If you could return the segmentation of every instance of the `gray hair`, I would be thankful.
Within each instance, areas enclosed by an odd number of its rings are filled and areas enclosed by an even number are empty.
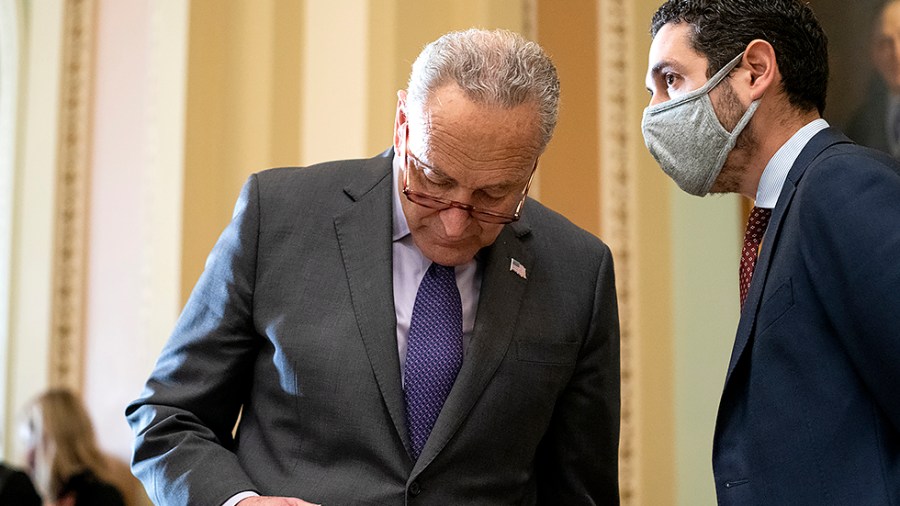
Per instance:
[[[492,30],[470,29],[465,31],[451,32],[428,44],[419,55],[413,65],[408,84],[407,99],[409,104],[424,107],[431,93],[445,85],[454,83],[460,87],[469,99],[476,103],[511,108],[531,102],[539,106],[543,150],[551,139],[558,117],[560,84],[555,66],[539,45],[509,30]]]

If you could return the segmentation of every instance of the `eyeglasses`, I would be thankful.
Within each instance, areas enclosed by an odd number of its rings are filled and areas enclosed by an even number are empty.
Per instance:
[[[514,222],[520,219],[520,214],[524,204],[537,167],[537,161],[535,161],[530,177],[523,190],[513,213],[504,212],[485,208],[485,206],[475,206],[428,193],[412,190],[410,186],[410,179],[409,174],[414,170],[420,173],[427,171],[436,171],[433,167],[426,164],[410,153],[408,149],[408,129],[404,146],[404,187],[403,192],[409,201],[427,208],[442,211],[452,207],[467,211],[473,218],[484,223],[499,224],[506,224]],[[424,180],[428,177],[423,175]]]

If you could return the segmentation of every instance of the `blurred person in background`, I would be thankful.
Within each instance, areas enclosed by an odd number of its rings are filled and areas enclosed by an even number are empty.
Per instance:
[[[70,390],[52,389],[39,396],[25,408],[22,435],[25,441],[27,456],[27,470],[46,503],[53,506],[124,506],[125,502],[120,491],[112,484],[110,464],[97,446],[91,420],[81,401]]]
[[[859,143],[889,153],[895,157],[900,157],[900,0],[884,0],[872,25],[871,42],[871,62],[877,72],[877,78],[873,79],[862,105],[857,109],[847,129],[847,136]]]

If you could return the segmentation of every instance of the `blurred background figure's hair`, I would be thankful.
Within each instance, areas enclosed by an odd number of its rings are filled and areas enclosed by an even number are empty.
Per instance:
[[[89,482],[110,490],[112,478],[109,463],[98,447],[90,417],[80,399],[70,391],[63,389],[52,389],[36,397],[25,409],[24,428],[23,434],[26,440],[27,452],[27,466],[36,487],[46,501],[52,502],[73,491],[76,483]]]

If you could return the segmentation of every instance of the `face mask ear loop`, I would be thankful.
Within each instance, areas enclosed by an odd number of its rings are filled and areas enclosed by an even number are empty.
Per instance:
[[[721,171],[727,157],[734,147],[739,136],[751,120],[760,104],[761,100],[757,99],[752,102],[733,130],[729,135],[728,143],[721,150],[717,159],[717,165],[718,169],[711,174],[705,185],[705,192],[707,194]]]

